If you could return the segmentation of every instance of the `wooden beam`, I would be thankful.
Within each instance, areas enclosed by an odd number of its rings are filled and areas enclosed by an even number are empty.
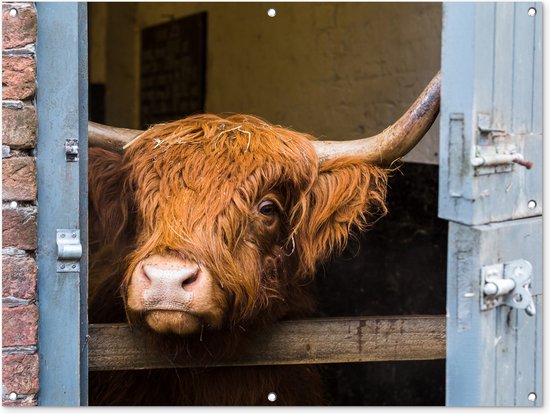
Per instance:
[[[330,363],[445,359],[445,316],[397,316],[395,317],[360,317],[296,320],[282,322],[258,337],[250,347],[237,357],[227,360],[212,362],[209,366],[277,365],[294,364],[323,364]],[[197,367],[197,363],[185,358],[171,359],[168,355],[146,350],[144,338],[138,331],[133,331],[125,324],[113,325],[89,325],[89,369],[93,371],[104,370],[127,370],[157,368]]]

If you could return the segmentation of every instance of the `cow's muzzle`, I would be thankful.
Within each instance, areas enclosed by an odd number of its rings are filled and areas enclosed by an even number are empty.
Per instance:
[[[201,268],[196,264],[187,262],[175,257],[152,256],[141,263],[136,269],[132,277],[131,286],[135,302],[140,302],[137,307],[142,311],[163,310],[188,311],[193,300],[194,291],[200,287]]]

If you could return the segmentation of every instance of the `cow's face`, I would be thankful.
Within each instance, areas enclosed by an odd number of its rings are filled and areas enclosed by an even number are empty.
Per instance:
[[[278,319],[299,302],[298,294],[313,272],[316,262],[345,244],[351,227],[364,225],[372,208],[384,210],[385,172],[356,158],[337,159],[320,165],[309,137],[250,117],[234,116],[224,119],[213,116],[199,116],[169,124],[158,125],[146,132],[129,147],[123,159],[124,183],[120,190],[136,208],[136,248],[130,255],[122,289],[130,321],[144,321],[153,331],[185,335],[229,325],[239,328],[262,315],[263,319]]]

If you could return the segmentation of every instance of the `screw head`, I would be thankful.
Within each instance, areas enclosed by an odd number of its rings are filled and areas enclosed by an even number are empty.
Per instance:
[[[65,267],[64,263],[63,265],[62,263],[60,266],[61,269],[64,269]]]
[[[72,236],[74,238],[78,237],[77,236],[76,233],[73,233]]]
[[[65,234],[63,232],[60,236],[60,238],[65,238]]]
[[[18,13],[17,9],[13,8],[11,9],[10,9],[9,13],[10,17],[16,17]]]
[[[276,393],[272,392],[270,392],[267,397],[270,402],[275,402],[277,400],[277,396]]]
[[[12,401],[15,401],[17,398],[17,393],[13,392],[12,391],[9,395],[9,399]]]

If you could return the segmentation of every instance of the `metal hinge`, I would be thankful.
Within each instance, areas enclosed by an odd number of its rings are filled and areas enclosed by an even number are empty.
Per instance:
[[[78,143],[79,145],[78,139],[66,139],[65,142],[65,149],[66,161],[69,162],[75,162],[79,161],[79,148]]]
[[[56,269],[58,273],[80,272],[80,259],[82,255],[82,246],[80,242],[80,231],[76,229],[56,229],[57,234],[56,238],[58,253],[58,258],[56,264]]]
[[[531,293],[529,290],[532,272],[532,265],[527,261],[523,259],[519,259],[512,262],[483,266],[481,274],[481,310],[488,310],[501,305],[506,305],[513,308],[524,309],[529,316],[533,316],[536,312]]]

